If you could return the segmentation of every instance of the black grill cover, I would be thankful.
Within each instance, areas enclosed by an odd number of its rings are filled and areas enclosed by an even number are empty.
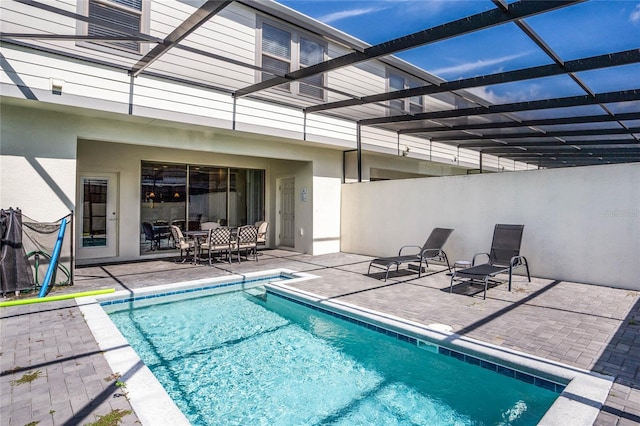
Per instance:
[[[15,210],[11,208],[7,210],[0,210],[0,285],[3,297],[6,293],[22,290],[34,289],[35,285],[33,273],[30,263],[28,261],[22,242],[22,215],[20,209]]]

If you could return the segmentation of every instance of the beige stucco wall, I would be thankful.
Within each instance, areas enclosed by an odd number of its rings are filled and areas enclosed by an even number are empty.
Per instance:
[[[0,207],[5,209],[10,207],[21,208],[24,214],[37,221],[55,221],[69,214],[75,205],[75,192],[76,140],[72,130],[55,115],[41,114],[31,109],[16,108],[3,104],[0,109]]]
[[[374,182],[342,185],[341,241],[343,251],[379,256],[396,254],[399,247],[406,244],[422,244],[433,227],[449,227],[455,229],[445,248],[451,260],[471,259],[475,252],[488,252],[495,223],[525,224],[522,252],[530,261],[532,274],[542,277],[640,290],[640,165],[636,163],[547,170]]]

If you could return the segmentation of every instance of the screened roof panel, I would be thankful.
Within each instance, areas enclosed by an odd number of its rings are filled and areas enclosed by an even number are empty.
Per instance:
[[[286,1],[281,2],[295,10],[321,20],[351,35],[372,45],[385,42],[408,34],[407,28],[419,27],[428,28],[443,24],[494,8],[493,4],[488,1],[456,1],[456,7],[451,7],[448,2],[423,1],[409,2],[402,2],[401,8],[393,8],[388,0],[369,0],[365,3],[359,0],[336,2],[300,0]],[[338,19],[342,10],[350,6],[357,10],[364,10],[368,12],[362,19],[350,22],[343,19]],[[365,24],[372,20],[381,20],[389,24],[383,26],[370,25]],[[402,25],[393,24],[402,21]]]
[[[630,112],[636,112],[640,111],[640,101],[631,101],[627,102],[622,102],[610,103],[606,106],[612,113],[616,114]]]
[[[584,95],[584,90],[567,75],[554,76],[523,81],[482,87],[471,89],[469,91],[494,103],[507,103],[547,99],[551,97],[562,97]]]
[[[550,46],[563,60],[570,60],[584,57],[637,48],[640,44],[640,33],[637,22],[633,22],[633,15],[637,2],[629,1],[588,1],[565,8],[559,9],[543,14],[524,19]]]
[[[610,92],[623,90],[638,89],[640,78],[640,64],[631,64],[623,66],[588,71],[577,73],[580,79],[584,82],[594,91],[598,93]],[[640,34],[640,23],[637,30]]]
[[[439,42],[400,53],[396,55],[412,63],[420,62],[424,64],[425,70],[448,81],[501,72],[552,63],[552,62],[515,24],[505,24]]]
[[[235,99],[248,96],[312,113],[327,114],[394,131],[505,156],[508,149],[519,154],[509,158],[550,167],[619,162],[637,158],[640,115],[640,22],[634,18],[635,2],[575,1],[536,2],[487,0],[448,2],[407,1],[401,2],[375,1],[363,2],[307,2],[284,0],[294,11],[271,1],[236,0],[244,7],[331,42],[338,41],[346,53],[308,67],[279,71],[271,81],[253,81],[264,71],[252,56],[239,57],[232,47],[241,38],[230,36],[228,42],[209,47],[206,34],[226,34],[227,28],[219,23],[228,18],[210,20],[235,2],[223,0],[207,0],[197,10],[177,2],[171,5],[159,2],[153,13],[164,16],[165,27],[153,26],[157,37],[131,32],[128,36],[149,46],[138,58],[78,48],[75,30],[91,20],[75,10],[65,10],[44,2],[11,2],[3,6],[2,41],[24,47],[42,48],[48,52],[129,71],[134,76],[140,74],[208,87],[231,92]],[[44,15],[49,22],[64,21],[58,32],[37,35],[38,29],[19,27],[19,15]],[[296,88],[301,80],[322,82],[319,88],[330,101],[281,90],[282,86]],[[388,70],[398,71],[408,77],[405,88],[391,94],[384,83]],[[211,68],[224,69],[231,76],[225,80],[207,79]],[[246,23],[244,45],[253,44],[252,19]],[[181,57],[190,58],[179,70],[166,65]],[[366,79],[373,74],[382,80],[377,88]],[[352,6],[356,13],[344,15],[343,9]],[[563,160],[553,160],[554,152],[562,152]],[[344,77],[355,72],[364,78]],[[371,25],[373,18],[386,25]],[[97,37],[83,42],[104,42]],[[569,140],[581,149],[563,144]],[[295,11],[312,13],[310,18]],[[601,160],[588,163],[597,155]]]
[[[604,144],[606,144],[618,141],[633,142],[635,141],[631,135],[611,135],[604,138],[600,136],[595,135],[591,136],[587,135],[588,136],[568,136],[561,139],[568,141],[567,142],[584,140],[589,141],[600,141]]]
[[[540,125],[536,127],[541,130],[547,132],[569,131],[582,129],[586,130],[591,129],[621,129],[622,127],[616,120],[611,122],[593,122],[572,124],[554,125]]]
[[[538,119],[547,119],[563,117],[567,117],[582,116],[602,114],[604,113],[601,107],[597,105],[588,105],[586,106],[582,106],[559,108],[534,110],[517,112],[513,113],[513,115],[523,120]]]

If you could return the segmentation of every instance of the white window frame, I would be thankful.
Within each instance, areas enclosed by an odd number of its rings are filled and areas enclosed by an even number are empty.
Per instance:
[[[97,3],[101,3],[113,8],[122,10],[126,12],[138,14],[140,18],[140,33],[148,34],[150,25],[150,0],[142,0],[141,5],[142,9],[138,10],[109,0],[78,0],[77,9],[77,13],[85,16],[89,16],[89,11],[90,1]],[[96,50],[108,53],[112,53],[137,59],[149,51],[149,47],[148,43],[138,42],[139,50],[127,49],[126,47],[114,45],[112,42],[88,41],[80,41],[76,43],[79,46]],[[82,35],[88,35],[89,22],[78,21],[77,28],[77,34]]]
[[[285,59],[280,57],[274,56],[267,52],[263,52],[262,43],[263,38],[262,33],[263,25],[265,24],[286,32],[291,35],[291,57],[289,60],[289,73],[307,67],[300,62],[300,38],[318,44],[323,50],[323,61],[327,60],[328,43],[321,39],[291,26],[286,26],[258,16],[256,36],[256,64],[261,67],[263,55],[272,57],[280,61],[285,61]],[[323,92],[321,97],[312,96],[300,91],[300,84],[305,82],[301,80],[289,83],[288,87],[284,84],[276,87],[276,89],[298,96],[323,102],[327,100],[327,91],[324,89],[319,89]],[[256,71],[256,82],[262,82],[262,71]],[[327,87],[327,76],[325,72],[322,75],[322,86]]]
[[[411,114],[425,111],[425,99],[424,95],[401,99],[396,99],[388,101],[388,105],[391,106],[393,102],[402,102],[402,110],[394,109],[389,108],[388,115],[395,115],[403,112],[406,113]],[[401,90],[424,86],[426,83],[395,70],[391,70],[387,69],[386,87],[387,91],[390,92],[393,90],[390,83],[392,76],[403,80],[403,87]],[[413,110],[411,108],[416,106],[418,107]],[[415,102],[416,98],[419,102]]]

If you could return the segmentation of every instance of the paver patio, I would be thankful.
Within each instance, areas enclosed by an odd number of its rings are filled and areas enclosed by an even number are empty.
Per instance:
[[[415,273],[391,273],[387,282],[375,278],[381,275],[365,276],[370,257],[344,253],[318,256],[311,256],[279,250],[264,250],[257,262],[205,265],[177,264],[171,259],[98,266],[75,269],[75,286],[55,289],[55,295],[104,288],[127,289],[275,268],[284,268],[312,273],[319,278],[294,284],[301,289],[425,324],[438,323],[450,325],[455,333],[500,346],[615,377],[615,382],[595,425],[623,425],[640,424],[640,292],[536,278],[530,283],[522,276],[515,277],[512,293],[503,285],[490,289],[485,300],[458,293],[471,291],[469,287],[459,287],[449,295],[449,278],[442,266],[433,266],[419,279]],[[0,424],[13,426],[90,424],[98,418],[118,410],[132,410],[121,387],[116,386],[116,377],[109,367],[74,301],[68,300],[55,302],[0,308],[2,338],[0,387],[1,401]],[[139,424],[134,412],[122,418],[122,425]],[[31,383],[17,383],[25,374],[39,372]]]

